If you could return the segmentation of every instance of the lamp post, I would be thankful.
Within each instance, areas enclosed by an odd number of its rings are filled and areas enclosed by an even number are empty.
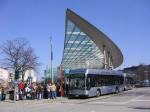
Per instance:
[[[147,81],[148,79],[148,71],[143,71],[145,72],[145,77]]]
[[[14,102],[15,104],[17,94],[18,92],[18,82],[19,74],[19,70],[15,70],[14,79]]]
[[[51,55],[51,62],[50,60],[51,65],[50,74],[52,84],[53,82],[53,57],[52,44],[52,37],[50,37],[50,43]]]
[[[29,70],[29,75],[28,80],[29,78],[29,84],[33,83],[32,82],[31,71],[31,67]]]

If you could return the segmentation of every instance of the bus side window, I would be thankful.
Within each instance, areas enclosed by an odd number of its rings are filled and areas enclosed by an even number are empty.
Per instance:
[[[87,89],[89,90],[91,87],[91,80],[89,76],[87,79]]]
[[[88,83],[90,83],[90,78],[88,76]]]

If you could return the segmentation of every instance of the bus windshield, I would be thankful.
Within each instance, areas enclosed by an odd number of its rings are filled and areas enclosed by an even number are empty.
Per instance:
[[[69,89],[72,90],[77,89],[81,90],[85,89],[85,75],[83,74],[72,74],[68,77],[69,81]]]

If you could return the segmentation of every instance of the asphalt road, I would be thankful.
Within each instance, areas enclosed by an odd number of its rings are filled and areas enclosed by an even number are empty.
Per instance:
[[[79,99],[72,99],[62,98],[58,98],[55,100],[50,100],[46,99],[38,101],[39,100],[25,101],[19,101],[15,103],[9,100],[3,101],[5,102],[0,102],[0,112],[150,112],[150,88],[135,88],[133,89],[128,91],[122,92],[119,94],[113,94],[101,96],[97,98]]]

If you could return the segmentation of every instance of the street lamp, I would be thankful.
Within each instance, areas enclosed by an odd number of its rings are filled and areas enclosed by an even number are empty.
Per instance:
[[[144,71],[146,80],[148,80],[148,71]]]
[[[50,42],[51,54],[51,71],[50,69],[51,73],[50,76],[51,74],[51,80],[53,84],[53,57],[52,44],[52,38],[50,36]]]
[[[18,84],[19,74],[19,70],[15,70],[14,79],[14,102],[15,104],[16,97],[18,93]]]

